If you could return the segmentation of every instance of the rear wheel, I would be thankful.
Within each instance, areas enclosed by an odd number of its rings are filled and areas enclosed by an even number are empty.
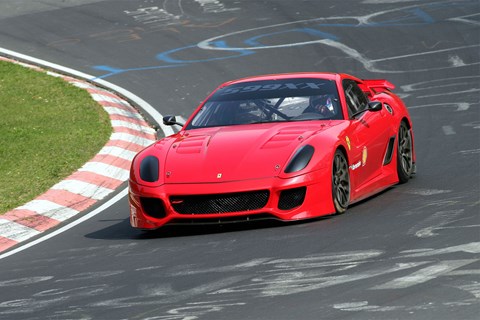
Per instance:
[[[411,131],[403,121],[399,128],[398,136],[397,155],[397,174],[398,172],[399,183],[406,183],[411,177],[414,171],[413,154],[413,143]]]
[[[348,163],[344,154],[339,150],[337,150],[334,157],[332,171],[332,194],[334,206],[337,214],[344,213],[347,209],[350,199],[350,183]]]

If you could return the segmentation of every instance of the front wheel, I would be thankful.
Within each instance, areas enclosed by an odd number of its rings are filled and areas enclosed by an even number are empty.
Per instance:
[[[399,128],[398,136],[397,153],[397,170],[399,181],[399,183],[406,183],[411,177],[414,172],[413,153],[413,143],[411,131],[403,121]]]
[[[332,194],[334,206],[337,214],[344,213],[347,209],[350,199],[350,183],[348,162],[347,161],[344,154],[339,150],[337,150],[334,157],[332,169]]]

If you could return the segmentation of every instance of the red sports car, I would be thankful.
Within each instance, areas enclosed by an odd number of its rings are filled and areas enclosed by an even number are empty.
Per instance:
[[[143,229],[156,229],[166,224],[193,223],[217,223],[269,218],[284,220],[298,220],[345,212],[349,205],[372,195],[392,185],[408,181],[415,171],[415,159],[412,123],[406,107],[399,97],[391,92],[395,86],[385,80],[362,80],[346,74],[318,73],[293,73],[251,77],[225,83],[218,87],[195,111],[185,124],[179,124],[174,116],[163,117],[164,124],[183,126],[179,132],[158,141],[137,154],[132,163],[129,185],[130,220],[133,227]]]

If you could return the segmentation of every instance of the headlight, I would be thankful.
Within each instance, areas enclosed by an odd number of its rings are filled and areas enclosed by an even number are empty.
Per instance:
[[[141,161],[140,168],[140,177],[143,181],[150,182],[156,182],[159,178],[159,161],[157,157],[153,156],[147,156]]]
[[[301,147],[297,150],[289,163],[286,167],[284,171],[286,173],[291,173],[299,171],[305,168],[308,164],[312,157],[314,153],[314,147],[310,145],[306,145]]]

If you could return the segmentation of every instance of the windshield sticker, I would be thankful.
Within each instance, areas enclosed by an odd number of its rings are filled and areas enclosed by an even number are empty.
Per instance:
[[[325,83],[304,82],[306,83],[285,83],[277,84],[253,85],[232,87],[228,87],[224,89],[220,89],[218,93],[221,95],[225,95],[239,93],[243,93],[261,91],[287,90],[293,90],[316,89],[320,89]]]

